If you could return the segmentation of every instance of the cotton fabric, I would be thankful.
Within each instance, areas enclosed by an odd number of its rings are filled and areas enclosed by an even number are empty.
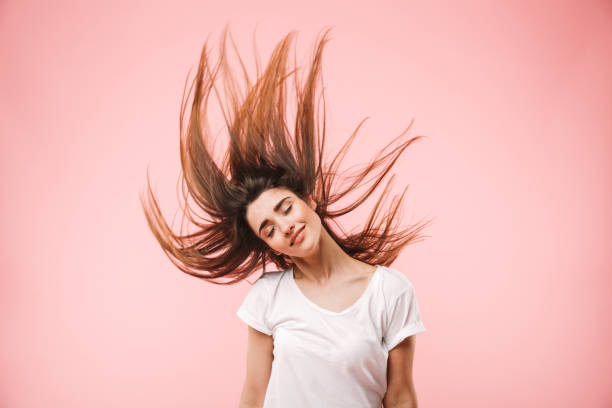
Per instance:
[[[377,265],[376,269],[361,297],[349,307],[340,312],[334,312],[323,308],[311,301],[302,293],[294,279],[293,268],[282,271],[265,273],[253,284],[236,313],[239,318],[255,329],[273,337],[274,344],[272,369],[263,408],[310,408],[315,407],[338,408],[380,408],[387,387],[386,372],[389,351],[407,337],[426,331],[422,321],[413,285],[401,272],[389,267]]]

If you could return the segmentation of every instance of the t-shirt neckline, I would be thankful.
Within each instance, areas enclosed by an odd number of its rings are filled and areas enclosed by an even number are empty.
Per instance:
[[[376,269],[370,279],[366,288],[359,298],[351,305],[339,312],[335,312],[324,308],[318,305],[309,299],[301,290],[295,281],[293,271],[294,273],[294,268],[290,266],[289,273],[289,279],[292,285],[301,298],[308,304],[312,307],[321,312],[330,315],[338,316],[343,315],[349,312],[357,307],[368,295],[371,290],[375,280],[380,273],[381,265],[375,265]]]

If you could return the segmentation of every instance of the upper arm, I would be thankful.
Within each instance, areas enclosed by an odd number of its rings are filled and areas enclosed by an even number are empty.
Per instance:
[[[387,367],[387,390],[383,402],[384,407],[392,407],[402,402],[411,402],[413,407],[417,407],[417,402],[416,393],[413,380],[412,371],[414,357],[416,336],[413,335],[406,338],[395,347],[389,351]]]
[[[246,367],[246,376],[241,398],[241,402],[248,403],[258,406],[262,406],[263,404],[271,372],[273,357],[273,337],[263,333],[247,325],[248,329],[247,356]]]

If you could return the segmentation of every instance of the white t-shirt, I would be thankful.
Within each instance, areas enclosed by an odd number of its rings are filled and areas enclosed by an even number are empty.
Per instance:
[[[356,302],[341,312],[333,312],[318,306],[303,294],[294,280],[292,268],[282,271],[265,273],[253,284],[237,312],[238,317],[257,330],[273,337],[274,341],[272,368],[263,408],[310,408],[314,407],[337,408],[380,408],[387,387],[386,372],[389,351],[407,337],[426,330],[422,322],[414,289],[410,281],[400,272],[392,268],[379,265],[370,280],[367,288]]]

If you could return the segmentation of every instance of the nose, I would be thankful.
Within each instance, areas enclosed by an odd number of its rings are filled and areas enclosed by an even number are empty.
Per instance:
[[[280,228],[283,233],[288,236],[293,233],[294,229],[294,225],[291,223],[285,223],[280,225]]]

